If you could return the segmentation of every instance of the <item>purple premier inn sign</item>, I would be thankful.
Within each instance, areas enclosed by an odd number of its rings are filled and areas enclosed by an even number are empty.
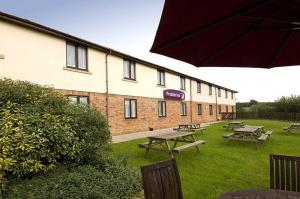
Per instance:
[[[185,98],[185,93],[181,91],[177,90],[169,89],[167,89],[163,91],[163,93],[164,99],[177,100],[184,100]]]

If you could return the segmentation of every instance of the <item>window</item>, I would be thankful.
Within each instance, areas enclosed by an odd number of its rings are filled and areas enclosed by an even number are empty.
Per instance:
[[[234,109],[236,108],[233,106],[232,107],[232,113],[236,112],[235,111]]]
[[[186,103],[181,103],[180,106],[180,112],[181,116],[186,116],[187,114],[186,107]]]
[[[82,70],[86,70],[88,69],[87,64],[87,48],[79,45],[67,42],[67,67],[75,68],[78,69]]]
[[[158,101],[158,116],[161,117],[165,117],[166,115],[166,102],[164,101]]]
[[[158,83],[156,84],[163,86],[165,86],[165,72],[164,71],[158,70],[157,73],[157,79]]]
[[[201,82],[197,82],[197,93],[201,93]]]
[[[185,78],[184,77],[180,77],[180,88],[181,90],[185,90],[186,88],[185,82]]]
[[[218,88],[218,97],[221,97],[221,90],[222,89]]]
[[[197,113],[198,115],[202,115],[202,104],[197,104]]]
[[[137,100],[135,99],[125,99],[124,104],[124,109],[125,117],[126,119],[130,119],[137,118]]]
[[[212,87],[213,86],[209,85],[209,95],[212,95]]]
[[[123,63],[123,77],[126,79],[136,80],[136,72],[135,63],[134,61],[126,60],[124,58]]]
[[[226,113],[228,113],[228,106],[226,106]]]
[[[88,105],[89,103],[89,97],[87,96],[77,96],[72,95],[68,96],[68,99],[73,103],[83,104]]]
[[[234,99],[234,94],[235,93],[231,92],[231,99]]]
[[[221,105],[218,105],[218,111],[220,115],[222,111]]]
[[[213,115],[213,106],[211,105],[209,105],[209,115]]]
[[[227,100],[228,96],[228,92],[229,91],[225,90],[225,97]]]

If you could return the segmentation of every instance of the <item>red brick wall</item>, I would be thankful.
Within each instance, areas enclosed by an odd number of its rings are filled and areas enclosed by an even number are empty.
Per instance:
[[[157,107],[158,101],[163,99],[130,96],[118,95],[114,95],[110,94],[108,97],[108,116],[110,128],[112,135],[116,135],[149,130],[149,127],[156,129],[172,127],[178,126],[178,124],[181,124],[193,122],[200,122],[216,121],[216,104],[210,104],[213,105],[213,115],[209,115],[209,103],[202,103],[202,115],[198,115],[197,110],[197,104],[200,102],[186,102],[187,106],[187,116],[180,116],[180,101],[166,100],[166,117],[158,117]],[[95,107],[104,115],[106,115],[106,103],[105,94],[101,93],[87,92],[64,90],[58,90],[65,95],[76,95],[89,96],[90,105]],[[137,119],[125,119],[124,114],[124,99],[137,99]],[[222,105],[222,110],[225,111],[225,105]],[[218,113],[218,119],[221,119],[220,115]],[[229,111],[231,111],[231,106],[229,106]]]

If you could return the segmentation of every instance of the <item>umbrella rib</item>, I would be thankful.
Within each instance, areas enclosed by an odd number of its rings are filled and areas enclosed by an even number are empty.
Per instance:
[[[280,53],[285,46],[289,40],[293,32],[291,31],[292,32],[288,32],[287,35],[281,44],[279,49],[277,50],[270,63],[269,66],[271,69],[271,66],[275,64],[277,60]]]
[[[259,2],[243,8],[231,14],[215,20],[209,23],[202,26],[198,27],[193,30],[189,32],[174,38],[174,39],[171,40],[166,42],[151,50],[152,51],[156,50],[160,50],[175,44],[181,41],[191,37],[201,32],[211,28],[221,23],[226,20],[230,19],[236,16],[242,14],[240,13],[246,12],[264,5],[272,2],[272,0],[263,0]]]
[[[238,35],[239,36],[235,38],[226,43],[223,47],[219,49],[202,61],[201,61],[199,65],[204,65],[208,63],[215,57],[222,52],[237,42],[241,39],[248,33],[256,27],[260,25],[264,22],[262,19],[259,19],[260,21],[256,23],[249,28]],[[273,13],[270,15],[273,16],[285,9],[292,3],[296,0],[291,0],[281,7],[280,8],[279,10],[275,10],[277,11]]]
[[[247,18],[250,19],[254,19],[267,21],[281,23],[285,23],[293,25],[299,25],[299,22],[294,21],[290,21],[275,19],[264,17],[258,17],[246,15],[239,15],[239,17]]]

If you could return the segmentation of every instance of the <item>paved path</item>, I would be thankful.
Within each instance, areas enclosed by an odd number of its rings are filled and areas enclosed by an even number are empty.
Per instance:
[[[164,134],[169,133],[171,132],[173,128],[166,128],[164,129],[160,129],[152,131],[146,131],[133,133],[127,134],[122,135],[112,136],[112,143],[126,142],[127,141],[143,138],[150,136]],[[217,122],[209,122],[205,123],[201,123],[201,126],[204,127],[211,125],[209,124],[219,123]]]

